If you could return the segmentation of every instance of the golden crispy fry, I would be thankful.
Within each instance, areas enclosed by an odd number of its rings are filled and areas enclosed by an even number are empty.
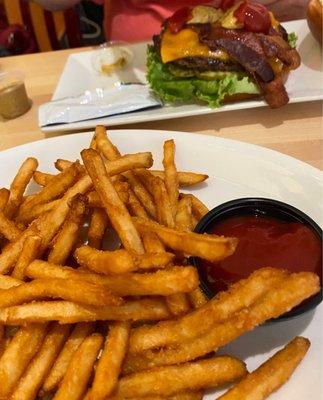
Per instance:
[[[27,236],[24,242],[23,247],[16,264],[12,273],[12,277],[20,280],[24,280],[25,276],[24,271],[27,266],[38,257],[41,251],[41,246],[42,242],[41,237],[34,235],[30,236]]]
[[[50,211],[57,207],[60,202],[60,199],[58,199],[44,204],[40,204],[35,206],[31,209],[28,208],[24,213],[24,214],[21,218],[20,222],[22,222],[26,224],[28,224],[41,215]]]
[[[8,399],[11,393],[16,387],[18,381],[22,375],[40,346],[46,333],[46,324],[38,325],[35,324],[20,328],[8,345],[3,354],[0,360],[0,399]]]
[[[93,370],[94,365],[103,342],[103,337],[98,334],[93,334],[84,340],[75,353],[68,367],[60,386],[53,399],[56,400],[79,400],[85,392]]]
[[[113,183],[114,187],[123,203],[128,203],[129,199],[129,184],[126,182],[116,181],[118,182]],[[90,208],[91,207],[104,208],[103,204],[99,196],[96,191],[91,191],[87,196]]]
[[[175,218],[177,210],[177,205],[179,194],[179,185],[176,166],[175,163],[175,145],[174,140],[168,140],[164,142],[164,156],[163,163],[165,174],[165,185],[168,195],[171,209],[173,218]],[[167,226],[172,227],[169,223]],[[161,178],[156,177],[160,180]]]
[[[191,198],[187,196],[179,200],[177,206],[177,210],[175,218],[175,225],[178,230],[182,231],[189,232],[193,231],[194,227],[193,228],[192,211],[192,203]]]
[[[5,331],[5,327],[2,325],[0,325],[0,359],[6,347],[6,342]]]
[[[27,158],[22,164],[10,186],[10,194],[8,202],[5,208],[5,215],[9,218],[15,217],[18,210],[23,200],[23,196],[26,188],[31,180],[33,173],[38,167],[38,161],[34,158]]]
[[[295,307],[306,299],[318,292],[320,288],[319,277],[313,273],[305,272],[300,272],[289,276],[279,284],[266,293],[255,303],[248,308],[240,311],[221,323],[212,327],[208,332],[190,342],[184,343],[173,349],[168,349],[157,352],[148,351],[140,353],[140,357],[133,356],[128,359],[125,366],[125,371],[130,372],[162,365],[174,364],[191,360],[200,357],[225,345],[269,319],[278,317]]]
[[[7,289],[16,286],[18,286],[23,283],[23,282],[10,276],[0,274],[0,289]]]
[[[109,332],[107,338],[102,354],[96,368],[95,374],[90,395],[90,399],[97,400],[105,400],[111,395],[117,385],[122,363],[126,353],[127,349],[130,331],[130,322],[116,322],[110,326]]]
[[[105,233],[107,228],[109,224],[109,220],[107,215],[104,209],[95,208],[92,213],[89,227],[88,232],[88,245],[95,249],[101,249]]]
[[[93,273],[84,272],[68,267],[64,267],[37,260],[28,266],[25,273],[30,277],[36,279],[56,278],[70,280],[83,280],[97,284],[105,287],[112,292],[121,296],[158,295],[168,295],[181,292],[188,292],[198,285],[198,277],[196,271],[193,267],[172,267],[165,270],[159,270],[154,273],[148,273],[142,274],[134,273],[106,276]],[[0,288],[1,286],[1,278],[0,280]]]
[[[152,348],[163,347],[176,344],[178,345],[193,340],[202,335],[215,325],[225,320],[238,311],[251,305],[269,290],[284,280],[287,276],[287,272],[270,268],[264,268],[256,271],[247,278],[236,283],[227,291],[220,293],[202,307],[174,321],[165,321],[153,326],[144,326],[134,329],[131,336],[129,352],[132,353],[140,352]]]
[[[90,188],[92,184],[91,180],[89,176],[84,176],[72,187],[69,189],[53,210],[45,215],[41,216],[23,232],[21,236],[16,241],[11,243],[4,248],[0,257],[0,273],[7,273],[15,263],[22,249],[26,237],[30,235],[35,234],[42,238],[42,244],[44,248],[47,248],[56,233],[64,221],[69,210],[69,202],[77,193],[86,193]]]
[[[137,197],[132,190],[130,190],[129,195],[128,204],[127,204],[129,211],[132,216],[135,216],[140,217],[145,219],[149,219],[149,217],[145,209],[138,199]]]
[[[43,384],[42,389],[45,393],[52,391],[58,387],[66,372],[68,366],[74,354],[86,337],[93,332],[93,323],[78,323],[74,328],[68,339],[66,341],[63,347]]]
[[[163,180],[157,177],[153,181],[154,200],[155,200],[157,216],[157,221],[161,224],[168,227],[173,228],[175,224],[174,223],[173,213],[174,211],[174,206],[171,205],[168,193],[167,192],[165,184]]]
[[[177,176],[178,182],[180,187],[187,187],[195,185],[200,183],[208,179],[208,175],[199,173],[189,172],[177,171]],[[155,176],[157,176],[164,180],[165,180],[165,173],[164,171],[154,170],[150,170],[151,173]]]
[[[118,306],[103,306],[99,307],[82,305],[66,301],[52,301],[34,302],[26,304],[0,309],[0,322],[9,325],[19,325],[28,323],[54,321],[64,324],[80,322],[87,322],[99,320],[116,320],[151,321],[167,319],[171,316],[163,300],[158,298],[128,301],[124,305]]]
[[[189,195],[187,195],[185,194],[180,196],[184,198],[186,197],[190,197],[192,202],[192,210],[194,215],[197,219],[198,221],[204,217],[209,211],[209,210],[204,204],[204,203],[195,196],[192,194],[187,194]]]
[[[296,337],[284,348],[278,352],[257,369],[248,375],[231,389],[223,395],[219,397],[219,400],[238,400],[242,399],[249,400],[264,400],[272,393],[281,387],[291,376],[295,369],[305,356],[310,346],[309,340],[301,337]]]
[[[192,256],[196,256],[209,261],[218,261],[232,254],[235,250],[237,243],[237,239],[233,238],[217,237],[219,236],[205,234],[203,235],[187,232],[180,232],[173,229],[162,226],[154,222],[145,220],[135,217],[133,219],[139,232],[143,232],[147,231],[156,233],[166,246],[174,250],[181,251]]]
[[[1,188],[0,191],[0,211],[3,211],[5,208],[9,199],[10,193],[10,191],[9,190],[5,188]]]
[[[247,371],[244,363],[237,359],[226,356],[221,356],[199,361],[173,366],[160,367],[150,371],[141,372],[126,376],[120,379],[116,392],[116,396],[133,397],[133,396],[142,397],[153,395],[159,395],[168,396],[186,390],[196,390],[215,387],[234,381],[246,375]]]
[[[135,251],[138,253],[143,253],[144,251],[142,243],[138,233],[132,221],[128,211],[117,194],[108,176],[103,162],[101,157],[94,149],[82,150],[82,157],[88,172],[91,177],[96,190],[98,193],[103,203],[112,225],[118,233],[121,241],[126,249]]]
[[[155,219],[157,215],[156,207],[152,196],[149,192],[137,177],[132,171],[131,171],[124,173],[124,175],[128,181],[134,193],[137,197],[140,202],[150,216]]]
[[[97,125],[95,131],[95,138],[97,145],[98,148],[102,153],[106,159],[110,161],[118,159],[121,155],[119,151],[116,146],[112,144],[112,143],[108,138],[106,132],[106,128],[101,125]]]
[[[121,249],[122,250],[108,251],[103,251],[97,250],[88,246],[82,246],[75,251],[75,257],[78,263],[82,266],[99,273],[108,274],[106,275],[124,273],[142,269],[146,269],[163,268],[170,264],[174,258],[174,254],[165,252],[163,253],[146,253],[141,255]]]
[[[109,292],[105,287],[85,281],[76,280],[76,281],[71,280],[67,281],[55,278],[56,279],[36,279],[30,282],[21,284],[21,285],[0,291],[0,308],[13,306],[44,298],[59,298],[87,305],[103,306],[106,305],[120,305],[122,300]]]
[[[44,380],[48,374],[59,352],[68,336],[70,329],[69,325],[61,325],[54,323],[47,334],[38,352],[29,365],[11,396],[11,400],[34,400],[37,396],[37,394]]]
[[[202,391],[191,391],[187,392],[184,392],[170,396],[165,397],[156,395],[150,396],[145,396],[144,400],[198,400],[202,400],[204,392]],[[113,396],[108,398],[110,399],[108,400],[143,400],[141,397],[133,397],[125,399],[123,396]],[[91,400],[90,397],[90,389],[84,397],[83,400]]]
[[[33,178],[36,183],[41,186],[45,186],[49,184],[50,181],[55,175],[39,171],[35,171],[33,174]]]
[[[48,256],[48,262],[64,265],[67,259],[73,250],[77,242],[81,228],[82,228],[85,216],[87,212],[87,198],[83,195],[76,195],[72,200],[70,206],[70,210],[63,224],[61,229],[56,236],[54,244]]]
[[[173,315],[178,316],[182,315],[186,313],[190,310],[190,304],[186,295],[187,294],[181,293],[175,293],[177,294],[172,294],[166,297],[166,302],[167,306]]]
[[[0,232],[4,237],[10,241],[14,241],[18,239],[22,232],[17,226],[14,222],[7,218],[4,213],[0,210]]]
[[[155,233],[151,232],[144,232],[141,234],[145,250],[149,253],[161,253],[165,252],[165,248],[163,244]]]
[[[77,180],[80,175],[80,166],[79,162],[74,162],[68,169],[53,177],[50,185],[46,186],[37,194],[26,199],[20,208],[18,216],[18,220],[23,221],[25,220],[24,214],[30,210],[37,205],[47,203],[59,197],[67,191]]]
[[[201,307],[207,303],[208,301],[207,297],[203,291],[200,287],[199,287],[188,293],[187,296],[190,303],[192,307],[196,309]]]

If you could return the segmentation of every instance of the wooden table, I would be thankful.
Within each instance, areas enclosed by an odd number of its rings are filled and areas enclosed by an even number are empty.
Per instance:
[[[151,122],[127,125],[127,128],[135,128],[177,130],[219,136],[256,144],[270,148],[289,155],[322,169],[323,165],[322,105],[320,101],[298,104],[292,104],[277,110],[263,108],[213,114],[172,120]],[[14,120],[4,122],[0,122],[0,151],[21,144],[60,134],[46,133],[41,132],[37,124],[37,110],[39,105],[50,100],[69,54],[81,49],[54,52],[4,58],[0,59],[0,69],[9,70],[22,70],[26,76],[26,85],[28,93],[33,102],[33,107],[28,113]]]

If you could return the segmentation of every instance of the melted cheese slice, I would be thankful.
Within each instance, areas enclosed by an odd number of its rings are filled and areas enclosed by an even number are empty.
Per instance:
[[[219,50],[215,51],[211,51],[207,45],[200,43],[198,35],[194,30],[187,28],[182,30],[176,34],[171,33],[169,30],[165,30],[162,35],[161,48],[161,54],[162,62],[165,63],[184,58],[191,57],[207,57],[216,58],[220,59],[224,61],[229,59],[229,57],[225,51]]]

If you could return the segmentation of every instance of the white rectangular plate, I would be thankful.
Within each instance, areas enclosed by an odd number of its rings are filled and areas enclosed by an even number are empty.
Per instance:
[[[73,54],[68,59],[52,99],[57,100],[66,97],[77,96],[89,90],[99,87],[109,88],[117,81],[131,82],[136,81],[145,82],[146,64],[146,53],[147,43],[141,43],[130,46],[134,54],[133,66],[110,77],[100,76],[94,70],[91,63],[92,51]],[[295,32],[298,37],[298,50],[302,59],[302,64],[296,71],[292,71],[287,81],[286,86],[290,99],[290,103],[304,102],[323,99],[323,87],[319,84],[322,80],[322,65],[320,45],[315,41],[309,31],[306,20],[290,21],[284,25],[288,32]],[[206,106],[193,104],[188,105],[166,106],[162,108],[142,111],[67,124],[55,125],[41,128],[44,132],[74,130],[92,128],[99,124],[112,126],[116,125],[176,118],[252,108],[267,106],[263,100],[250,100],[224,105],[217,109],[213,109]]]

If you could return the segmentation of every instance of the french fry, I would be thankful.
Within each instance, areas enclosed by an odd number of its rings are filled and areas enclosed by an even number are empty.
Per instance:
[[[9,241],[14,241],[18,239],[21,236],[22,232],[17,226],[14,222],[7,218],[4,213],[0,210],[0,233]]]
[[[167,191],[172,213],[174,219],[177,211],[177,205],[179,194],[179,185],[176,166],[175,163],[175,145],[174,140],[168,140],[164,142],[164,154],[163,163],[165,174],[165,186]],[[167,226],[172,227],[169,223]]]
[[[26,199],[20,208],[18,216],[18,220],[23,221],[25,220],[24,213],[36,206],[40,204],[47,203],[59,197],[67,191],[77,180],[80,175],[80,166],[79,162],[74,162],[68,169],[53,177],[50,185],[45,186],[40,192],[30,198]]]
[[[73,250],[77,242],[79,234],[84,222],[84,218],[87,212],[87,198],[83,195],[76,195],[72,200],[70,206],[70,210],[63,224],[61,229],[56,236],[54,244],[48,256],[48,261],[52,263],[64,265],[67,259]]]
[[[36,183],[41,186],[45,186],[49,184],[50,181],[55,175],[39,171],[35,171],[33,174],[33,178]]]
[[[117,385],[122,363],[126,353],[127,349],[130,331],[130,326],[129,322],[116,322],[110,326],[105,345],[101,356],[97,365],[90,395],[90,399],[95,400],[106,400],[112,393]]]
[[[189,172],[177,171],[177,176],[178,182],[180,187],[189,187],[204,182],[207,178],[208,180],[208,175],[199,173]],[[165,180],[165,173],[164,171],[154,170],[150,170],[151,173],[155,176],[157,176],[164,180]]]
[[[179,200],[177,204],[177,210],[175,218],[175,225],[178,230],[188,232],[194,231],[193,230],[192,209],[192,205],[191,198],[187,196]]]
[[[149,219],[149,217],[145,209],[138,199],[137,197],[132,190],[129,193],[129,197],[127,205],[130,213],[133,217],[134,216],[140,217],[145,219]]]
[[[16,241],[11,243],[5,247],[0,255],[0,274],[8,273],[16,261],[21,251],[26,237],[32,234],[36,234],[42,238],[42,243],[44,248],[47,248],[50,242],[64,221],[69,210],[69,202],[77,193],[86,193],[90,188],[92,184],[90,177],[84,176],[72,187],[70,188],[52,211],[43,216],[41,216],[32,224],[28,227]]]
[[[34,400],[37,396],[37,394],[42,384],[54,362],[59,352],[68,336],[70,329],[69,325],[61,325],[54,323],[47,334],[38,352],[32,360],[19,382],[10,398],[12,400]]]
[[[66,301],[49,301],[36,302],[0,309],[0,322],[9,325],[18,325],[37,322],[57,321],[62,324],[66,324],[80,322],[103,321],[114,320],[153,321],[166,319],[170,317],[169,312],[163,300],[158,298],[152,299],[144,299],[126,302],[123,306],[103,306],[99,307],[82,305]]]
[[[231,389],[223,395],[218,398],[218,400],[236,400],[245,399],[264,400],[272,393],[278,389],[289,379],[296,368],[305,356],[310,346],[310,341],[302,337],[296,337],[284,348],[278,352],[257,369],[248,375]]]
[[[191,341],[204,334],[214,326],[219,323],[224,321],[232,315],[241,310],[250,306],[267,292],[286,279],[288,273],[284,271],[271,268],[265,268],[257,270],[246,279],[239,281],[235,284],[227,291],[221,292],[202,307],[197,309],[174,321],[164,321],[157,325],[153,326],[143,326],[133,330],[131,336],[129,350],[130,353],[138,353],[153,348],[157,348],[180,344]]]
[[[109,220],[107,215],[104,209],[95,208],[92,213],[89,227],[88,232],[88,245],[95,249],[102,249],[102,244],[106,230],[109,224]]]
[[[172,349],[166,349],[159,352],[146,351],[138,356],[129,357],[124,367],[126,372],[131,372],[163,365],[167,365],[174,364],[191,360],[209,353],[225,345],[269,319],[276,318],[290,310],[319,291],[320,285],[318,276],[309,272],[301,272],[292,274],[271,290],[263,295],[256,303],[252,304],[249,308],[241,310],[223,322],[212,327],[208,332],[192,341],[182,344]]]
[[[192,267],[171,267],[166,270],[159,270],[153,273],[131,273],[107,276],[95,274],[96,273],[81,272],[72,268],[64,266],[64,267],[37,260],[31,264],[26,269],[26,274],[30,277],[36,279],[56,278],[70,280],[83,280],[106,287],[107,289],[120,296],[149,296],[147,295],[155,296],[159,295],[164,296],[176,293],[183,293],[188,292],[198,285],[198,278],[196,270]],[[0,280],[0,288],[1,286],[1,278]]]
[[[110,161],[105,161],[105,164],[108,175],[111,177],[136,168],[150,168],[153,162],[151,153],[147,152],[142,153],[128,154],[121,156],[119,154],[118,158],[114,159],[115,160],[107,159]],[[67,169],[72,163],[71,161],[60,159],[58,159],[55,163],[56,168],[61,171]],[[86,172],[85,169],[82,171]]]
[[[181,293],[174,293],[176,294],[171,294],[166,297],[166,303],[169,309],[173,315],[178,316],[182,315],[186,313],[190,310],[190,304],[186,295],[187,294]]]
[[[92,371],[103,341],[103,337],[98,334],[93,334],[84,340],[75,353],[68,367],[60,386],[53,399],[56,400],[80,400],[86,391],[88,383],[90,379]]]
[[[145,232],[147,231],[156,233],[166,246],[174,250],[181,251],[192,256],[196,256],[209,261],[218,261],[232,254],[235,250],[237,243],[237,239],[233,238],[217,237],[219,236],[205,234],[201,235],[196,233],[186,232],[180,232],[173,229],[162,226],[152,221],[148,221],[134,217],[133,220],[139,232]]]
[[[0,211],[3,211],[5,208],[9,199],[10,193],[10,191],[9,190],[5,188],[1,188],[0,191]]]
[[[151,253],[160,253],[165,252],[165,248],[162,242],[161,242],[156,234],[152,232],[144,232],[140,235],[142,235],[142,239],[146,252]]]
[[[30,282],[19,285],[5,290],[0,290],[0,308],[9,307],[44,298],[58,298],[75,302],[87,305],[103,306],[106,305],[120,305],[122,300],[109,292],[105,287],[85,281],[76,280],[76,281],[71,280],[67,282],[61,279],[37,279]]]
[[[8,202],[5,208],[5,215],[10,219],[16,216],[16,214],[23,200],[23,196],[26,189],[31,179],[34,172],[38,166],[38,161],[34,158],[27,158],[23,163],[19,169],[17,173],[10,186],[10,194]]]
[[[31,223],[34,219],[36,219],[43,214],[44,214],[54,210],[53,209],[57,207],[60,202],[60,198],[47,203],[37,205],[32,208],[28,208],[20,219],[20,222],[27,224]]]
[[[134,193],[147,212],[151,217],[155,219],[157,214],[156,208],[153,199],[152,195],[149,192],[132,171],[127,172],[123,174],[125,176],[129,183]]]
[[[18,286],[24,282],[7,275],[4,275],[0,274],[0,289],[7,289],[16,286]]]
[[[144,400],[201,400],[203,399],[204,391],[190,391],[188,392],[184,392],[170,396],[165,397],[156,395],[150,396],[145,396]],[[124,397],[120,398],[119,396],[114,396],[109,399],[111,400],[124,400]],[[133,398],[132,396],[132,398],[128,400],[142,400],[142,398],[137,398],[139,397]],[[90,398],[86,397],[82,400],[90,400]]]
[[[106,129],[103,125],[98,125],[95,129],[95,135],[94,135],[98,149],[100,150],[106,159],[110,161],[118,159],[121,155],[121,154],[115,145],[113,145],[111,141],[107,138]]]
[[[5,327],[2,325],[0,325],[0,360],[6,346]]]
[[[47,392],[51,392],[57,388],[65,375],[68,366],[74,354],[79,347],[87,336],[93,332],[93,323],[78,323],[74,328],[59,354],[42,386],[42,391],[46,393]]]
[[[8,399],[10,395],[15,388],[20,378],[39,348],[43,340],[46,333],[46,324],[39,325],[35,324],[20,328],[12,339],[2,355],[0,362],[0,399]]]
[[[232,357],[225,356],[221,356],[204,360],[187,363],[181,365],[161,367],[150,371],[140,372],[126,376],[120,379],[116,391],[116,396],[132,397],[135,396],[143,398],[150,395],[160,395],[167,396],[188,390],[196,390],[217,387],[224,384],[236,381],[246,375],[247,371],[244,363],[241,361]]]
[[[195,196],[192,194],[185,194],[180,196],[183,198],[188,197],[192,198],[191,199],[192,203],[192,210],[194,215],[197,219],[198,221],[202,219],[209,211],[209,210],[204,204],[204,203]]]
[[[82,266],[99,273],[108,274],[106,275],[124,273],[143,269],[148,270],[146,269],[164,268],[170,264],[174,258],[174,254],[165,252],[163,253],[146,253],[141,255],[121,249],[122,250],[108,251],[103,251],[97,250],[88,246],[81,246],[75,252],[75,257],[78,263]]]
[[[95,188],[99,195],[111,222],[118,234],[122,243],[127,250],[131,250],[140,253],[144,252],[143,246],[139,235],[132,221],[128,211],[117,194],[107,174],[104,164],[100,155],[94,149],[82,150],[82,156],[84,163],[91,178]]]
[[[189,302],[194,309],[199,308],[206,304],[208,300],[207,297],[203,291],[200,287],[199,287],[190,292],[187,294]]]
[[[24,242],[23,247],[16,264],[12,273],[12,277],[20,280],[24,280],[25,276],[24,271],[27,266],[39,256],[41,250],[41,246],[42,242],[41,237],[34,235],[32,236],[27,236]]]
[[[118,181],[113,183],[115,189],[123,203],[127,204],[129,200],[129,183],[125,182]],[[90,208],[91,207],[104,208],[103,203],[102,203],[100,198],[96,191],[91,191],[87,196]]]
[[[164,181],[157,177],[153,181],[154,198],[156,206],[157,217],[157,221],[161,224],[170,228],[174,228],[173,207],[170,202],[170,200],[166,188]]]

